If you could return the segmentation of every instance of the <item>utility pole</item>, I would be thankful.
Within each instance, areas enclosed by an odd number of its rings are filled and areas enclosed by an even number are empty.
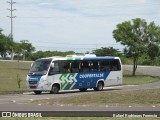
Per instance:
[[[6,17],[9,17],[11,20],[11,41],[13,41],[13,18],[17,17],[15,16],[13,16],[13,11],[17,10],[15,9],[13,9],[13,4],[17,3],[15,2],[13,2],[12,0],[9,2],[8,0],[7,3],[9,3],[11,7],[9,7],[11,8],[6,10],[9,10],[11,14],[9,14],[11,15]],[[13,61],[13,51],[12,49],[11,58]]]

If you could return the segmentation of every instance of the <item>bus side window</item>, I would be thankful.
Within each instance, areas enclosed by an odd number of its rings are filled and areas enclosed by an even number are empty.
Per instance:
[[[59,72],[59,66],[57,62],[55,62],[54,65],[54,70],[55,72]]]
[[[91,71],[95,72],[100,71],[100,69],[98,65],[98,61],[92,61],[91,64]]]
[[[101,67],[101,71],[110,71],[110,64],[109,60],[105,60],[100,62]]]
[[[88,62],[88,67],[90,72],[93,72],[93,62],[91,61]]]
[[[120,72],[121,68],[121,65],[119,60],[117,60],[118,63],[117,64],[118,66],[117,67]]]
[[[112,61],[111,62],[111,70],[113,71],[117,71],[121,70],[119,60],[114,60]]]
[[[50,68],[49,75],[57,74],[60,73],[59,65],[57,61],[54,62],[54,67],[52,69],[52,65]]]
[[[81,68],[82,66],[82,72],[89,72],[89,62],[87,61],[82,61]]]
[[[68,61],[61,61],[62,63],[62,73],[70,73],[71,71],[71,63]]]
[[[102,62],[98,61],[98,71],[101,71],[101,63]]]
[[[78,73],[79,71],[79,62],[77,61],[73,61],[71,67],[72,65],[72,72],[74,73]]]
[[[84,64],[80,61],[78,66],[79,72],[83,72],[82,68],[82,64]]]

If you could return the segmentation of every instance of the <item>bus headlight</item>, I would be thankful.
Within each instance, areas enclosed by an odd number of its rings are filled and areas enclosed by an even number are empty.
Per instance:
[[[44,82],[46,79],[46,77],[44,75],[42,78],[41,76],[40,82]]]

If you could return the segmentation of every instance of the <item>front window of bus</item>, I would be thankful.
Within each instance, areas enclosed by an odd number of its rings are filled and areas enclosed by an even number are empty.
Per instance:
[[[41,60],[36,60],[31,67],[29,73],[29,75],[43,75],[47,74],[47,72],[49,68],[51,61],[51,59],[39,59]]]

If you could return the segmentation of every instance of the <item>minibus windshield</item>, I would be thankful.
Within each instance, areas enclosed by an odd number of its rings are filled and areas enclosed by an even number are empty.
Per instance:
[[[42,59],[35,61],[32,65],[30,69],[29,73],[34,73],[32,72],[37,73],[47,73],[48,70],[51,62],[51,59]]]

